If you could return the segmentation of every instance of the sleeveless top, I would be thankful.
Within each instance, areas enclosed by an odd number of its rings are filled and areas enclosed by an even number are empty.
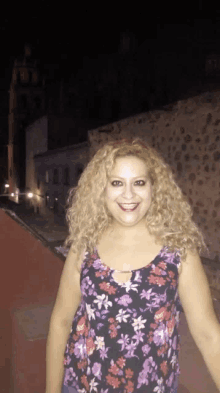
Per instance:
[[[180,264],[180,256],[177,251],[170,253],[165,245],[152,262],[146,266],[132,271],[131,279],[124,283],[115,281],[112,274],[116,272],[101,261],[96,248],[94,248],[93,253],[85,252],[80,274],[81,300],[73,320],[64,355],[64,373],[63,386],[70,387],[69,391],[84,393],[88,392],[107,393],[136,393],[141,392],[174,393],[180,371],[178,359],[180,347],[179,322],[180,314],[183,310],[178,293],[178,268]]]

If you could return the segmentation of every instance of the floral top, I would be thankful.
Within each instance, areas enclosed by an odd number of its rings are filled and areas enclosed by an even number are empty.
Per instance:
[[[101,261],[96,248],[94,248],[94,253],[85,252],[84,258],[81,269],[80,283],[82,295],[80,304],[74,317],[64,356],[64,375],[63,386],[72,387],[79,393],[93,392],[102,393],[135,393],[139,392],[174,393],[177,379],[180,372],[178,358],[180,347],[180,338],[178,329],[180,312],[183,311],[178,293],[178,268],[181,262],[178,251],[171,253],[164,246],[153,261],[145,267],[131,271],[131,279],[124,283],[115,281],[113,277],[114,270],[110,268]]]

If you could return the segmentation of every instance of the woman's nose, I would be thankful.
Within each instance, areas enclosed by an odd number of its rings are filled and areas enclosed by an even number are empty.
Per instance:
[[[125,195],[123,196],[130,197],[134,194],[134,189],[133,191],[132,185],[127,185],[127,187],[126,185],[123,193]]]

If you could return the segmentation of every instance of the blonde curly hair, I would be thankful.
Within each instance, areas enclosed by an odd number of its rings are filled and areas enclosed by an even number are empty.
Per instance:
[[[156,242],[167,246],[170,252],[178,250],[182,261],[186,260],[186,249],[190,249],[193,252],[196,248],[199,253],[206,251],[209,253],[208,247],[206,246],[202,232],[197,226],[192,219],[193,213],[191,206],[175,181],[175,177],[170,167],[158,152],[139,137],[134,139],[123,139],[119,141],[112,141],[99,148],[87,165],[81,175],[76,187],[70,188],[68,195],[66,206],[66,219],[69,229],[69,234],[64,243],[65,247],[71,246],[72,250],[79,256],[85,249],[92,253],[101,235],[108,227],[112,225],[113,219],[106,207],[104,193],[108,178],[113,168],[117,158],[131,155],[142,159],[146,164],[153,191],[151,204],[146,216],[146,226],[150,234],[155,236]]]

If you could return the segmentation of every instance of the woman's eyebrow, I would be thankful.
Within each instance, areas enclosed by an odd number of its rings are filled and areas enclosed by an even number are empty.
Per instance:
[[[112,178],[116,178],[115,177],[125,180],[123,179],[127,179],[116,175],[112,175],[108,177]],[[134,179],[138,178],[143,177],[147,178],[147,176],[145,175],[141,175],[139,176],[131,178]]]

